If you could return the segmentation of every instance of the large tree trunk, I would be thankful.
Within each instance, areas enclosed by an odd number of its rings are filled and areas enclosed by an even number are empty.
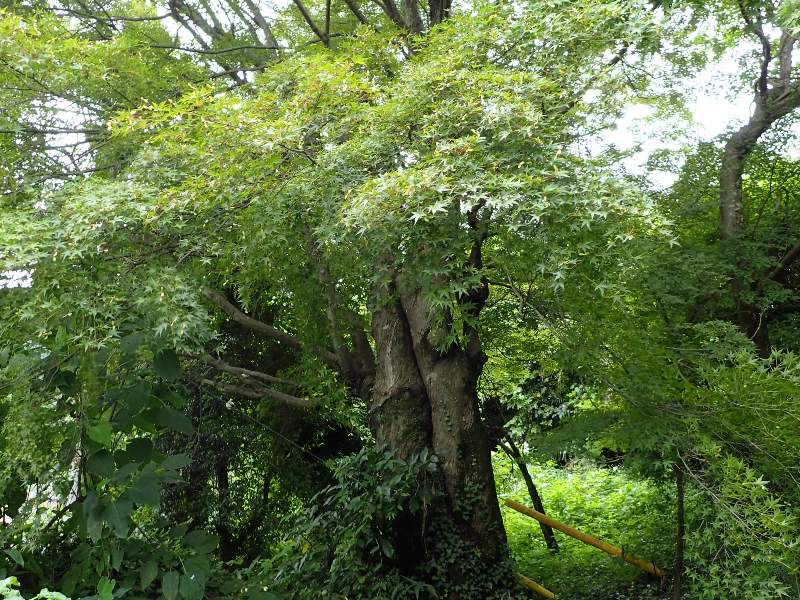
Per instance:
[[[486,432],[480,416],[476,388],[483,362],[473,343],[468,351],[454,344],[444,352],[437,350],[432,340],[431,314],[419,295],[411,293],[377,307],[373,315],[373,333],[376,351],[376,371],[374,391],[370,409],[371,423],[377,442],[403,458],[427,448],[438,457],[443,497],[432,518],[448,521],[443,523],[418,524],[421,544],[403,544],[409,552],[418,552],[404,561],[419,564],[426,558],[425,553],[436,547],[436,539],[428,539],[441,525],[450,526],[462,542],[479,553],[481,561],[490,566],[506,558],[505,537],[497,499]]]
[[[419,295],[403,296],[402,305],[407,318],[414,346],[414,354],[431,408],[432,448],[440,461],[451,515],[460,531],[462,539],[474,544],[486,562],[500,561],[505,555],[505,535],[496,494],[487,433],[480,415],[476,386],[486,358],[475,345],[477,335],[472,331],[472,344],[467,350],[454,343],[444,352],[438,350],[435,343],[437,332],[432,330],[430,309]]]
[[[752,339],[762,357],[770,356],[770,345],[766,320],[757,307],[746,301],[743,297],[750,286],[744,274],[748,267],[747,262],[741,254],[741,240],[744,230],[744,220],[742,198],[742,181],[746,158],[752,150],[760,136],[768,129],[773,120],[766,111],[763,101],[757,103],[756,111],[749,122],[730,137],[726,144],[720,172],[720,230],[722,242],[735,257],[735,272],[731,274],[730,284],[735,307],[735,320],[740,329]]]
[[[730,136],[726,143],[720,171],[720,231],[723,247],[734,255],[735,263],[735,272],[731,274],[731,289],[736,308],[736,323],[755,343],[761,356],[768,357],[771,350],[765,314],[745,298],[747,292],[758,291],[758,283],[752,285],[746,274],[750,266],[743,255],[741,241],[744,234],[744,219],[742,183],[746,160],[760,138],[778,120],[800,106],[800,82],[791,79],[793,48],[796,40],[795,36],[784,32],[781,38],[778,56],[779,77],[771,85],[767,75],[773,57],[769,43],[760,25],[746,19],[750,29],[757,33],[763,44],[762,68],[754,100],[755,108],[748,122]]]

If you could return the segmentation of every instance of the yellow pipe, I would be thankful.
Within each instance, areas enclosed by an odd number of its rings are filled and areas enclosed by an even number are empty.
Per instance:
[[[537,520],[572,537],[601,550],[612,556],[617,557],[659,578],[664,578],[665,573],[652,562],[624,552],[619,548],[581,532],[558,521],[546,515],[512,500],[506,499],[505,503],[508,507]]]
[[[551,599],[555,599],[557,597],[554,593],[532,580],[517,572],[517,577],[522,585],[532,590],[541,596],[545,598]]]

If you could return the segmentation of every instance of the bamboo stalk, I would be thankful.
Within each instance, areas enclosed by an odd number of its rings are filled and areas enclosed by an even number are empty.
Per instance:
[[[545,598],[551,599],[555,599],[557,597],[554,593],[532,580],[519,573],[516,574],[516,575],[522,585],[532,590],[541,596]]]
[[[583,533],[548,516],[512,500],[506,499],[505,503],[508,507],[562,532],[576,539],[601,550],[612,556],[617,557],[659,578],[663,578],[666,574],[652,562],[624,552],[619,548],[603,541]]]

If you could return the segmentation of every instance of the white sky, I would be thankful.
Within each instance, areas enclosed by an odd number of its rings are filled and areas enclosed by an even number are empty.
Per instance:
[[[641,150],[625,162],[626,169],[638,175],[645,174],[645,162],[653,151],[663,149],[678,150],[682,147],[693,146],[699,142],[713,139],[732,127],[744,123],[749,117],[752,107],[752,94],[741,94],[731,100],[724,93],[731,88],[719,84],[719,78],[734,74],[739,67],[733,59],[727,59],[706,69],[691,82],[690,90],[709,90],[693,94],[694,98],[687,103],[694,122],[688,123],[683,134],[668,123],[648,120],[655,110],[647,104],[634,104],[627,108],[616,129],[604,136],[604,141],[615,145],[621,150],[630,150],[639,143]],[[660,171],[648,173],[648,177],[653,184],[659,187],[666,187],[673,183],[678,175]]]
[[[624,163],[628,171],[637,175],[647,174],[648,180],[658,188],[669,187],[677,178],[677,174],[660,171],[655,172],[644,169],[647,159],[653,151],[664,149],[677,150],[696,147],[699,142],[712,140],[727,131],[742,126],[749,118],[753,108],[754,89],[736,92],[737,78],[742,68],[739,59],[748,48],[740,47],[723,56],[721,60],[712,63],[691,80],[686,82],[687,106],[694,123],[682,123],[683,127],[657,118],[653,121],[647,118],[655,113],[653,108],[645,104],[634,104],[627,108],[616,129],[604,135],[604,143],[612,143],[622,150],[632,149],[638,144],[641,150]],[[788,155],[797,156],[800,148],[794,145],[785,149]]]

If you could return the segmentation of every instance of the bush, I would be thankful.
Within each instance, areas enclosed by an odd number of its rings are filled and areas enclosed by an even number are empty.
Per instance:
[[[395,521],[402,513],[416,514],[429,508],[434,496],[433,478],[437,468],[436,458],[424,452],[404,461],[393,458],[390,454],[366,449],[338,462],[335,469],[336,483],[320,492],[312,501],[313,507],[297,521],[293,532],[287,537],[278,555],[263,565],[264,582],[271,590],[290,593],[296,600],[326,598],[369,598],[373,600],[427,597],[434,594],[433,588],[421,580],[402,574],[395,561],[397,539]]]

